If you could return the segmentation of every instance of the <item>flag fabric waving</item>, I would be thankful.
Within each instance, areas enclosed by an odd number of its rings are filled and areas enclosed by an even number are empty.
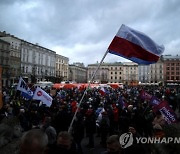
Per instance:
[[[17,86],[17,90],[21,91],[21,94],[26,97],[26,98],[31,99],[33,95],[33,93],[30,89],[26,83],[22,78],[21,76],[20,78]]]
[[[106,94],[106,89],[103,87],[101,87],[99,91],[102,96],[105,96]]]
[[[166,101],[162,101],[157,105],[155,107],[156,112],[158,110],[159,110],[163,116],[165,120],[168,124],[176,123],[177,121],[177,115],[176,114],[169,105]]]
[[[37,87],[33,97],[34,100],[40,100],[41,101],[49,107],[51,106],[52,102],[52,97],[43,90],[41,88]]]
[[[125,58],[130,60],[136,63],[141,64],[149,64],[156,63],[162,54],[164,50],[164,46],[160,46],[156,44],[153,40],[143,33],[135,30],[125,25],[122,25],[118,32],[112,41],[108,48],[109,52]]]

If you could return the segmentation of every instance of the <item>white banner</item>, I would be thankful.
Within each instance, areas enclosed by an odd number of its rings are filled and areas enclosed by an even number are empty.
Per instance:
[[[45,92],[45,91],[38,87],[37,87],[33,97],[34,100],[39,100],[43,102],[43,104],[46,104],[49,108],[51,106],[52,102],[52,97]]]

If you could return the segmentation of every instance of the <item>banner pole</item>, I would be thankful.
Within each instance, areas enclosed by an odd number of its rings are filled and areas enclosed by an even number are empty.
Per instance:
[[[85,96],[85,93],[86,95],[88,88],[89,90],[90,85],[94,78],[96,74],[102,63],[109,51],[110,50],[107,50],[104,55],[100,62],[93,75],[91,79],[88,84],[88,87],[86,88],[80,101],[74,115],[69,127],[68,132],[70,133],[72,129],[72,126],[74,122],[76,116],[79,108]]]

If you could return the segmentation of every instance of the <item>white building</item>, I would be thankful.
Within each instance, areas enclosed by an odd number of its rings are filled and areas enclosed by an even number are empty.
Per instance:
[[[139,80],[139,82],[144,83],[149,83],[150,81],[150,65],[138,65]]]
[[[46,81],[51,80],[52,80],[53,77],[55,77],[55,66],[56,56],[56,52],[38,45],[39,44],[33,44],[22,40],[21,53],[21,71],[22,75],[24,78],[28,78],[28,82]]]
[[[163,73],[164,75],[163,62],[161,58],[160,59],[157,63],[156,63],[148,65],[138,65],[139,78],[139,82],[144,83],[154,83],[163,82],[164,80],[164,78]]]

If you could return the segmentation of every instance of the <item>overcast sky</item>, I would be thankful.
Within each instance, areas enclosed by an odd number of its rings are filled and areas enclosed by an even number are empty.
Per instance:
[[[164,54],[168,54],[175,55],[179,54],[180,40],[180,0],[0,0],[0,31],[5,31],[29,42],[33,43],[37,43],[40,45],[55,51],[59,54],[67,57],[70,59],[70,63],[77,62],[83,62],[85,65],[95,63],[101,60],[110,43],[122,24],[124,24],[148,35],[156,42],[160,45],[163,44],[165,48]],[[125,59],[108,53],[104,61],[106,62],[125,61]]]

